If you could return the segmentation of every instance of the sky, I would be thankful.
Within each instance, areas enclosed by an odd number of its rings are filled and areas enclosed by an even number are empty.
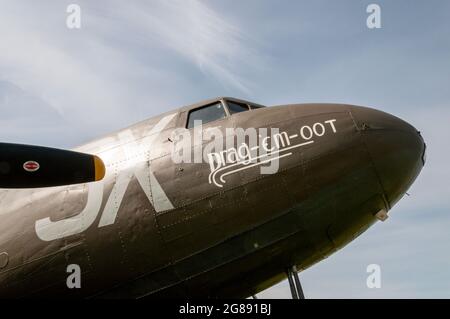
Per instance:
[[[446,0],[416,1],[407,0],[385,1],[343,0],[339,1],[255,0],[237,1],[215,0],[88,1],[32,1],[0,0],[0,135],[2,141],[71,148],[154,115],[216,96],[233,96],[266,105],[315,102],[337,102],[375,107],[403,118],[420,130],[428,146],[428,160],[421,174],[406,196],[391,210],[388,221],[378,223],[346,247],[300,274],[306,298],[450,298],[450,170],[447,165],[450,152],[450,3]],[[381,29],[367,28],[367,5],[377,3],[381,9]],[[257,295],[261,298],[290,298],[288,283],[283,282]],[[382,288],[367,288],[367,267],[370,263],[380,265]],[[80,28],[67,28],[68,4],[78,4],[81,10]]]

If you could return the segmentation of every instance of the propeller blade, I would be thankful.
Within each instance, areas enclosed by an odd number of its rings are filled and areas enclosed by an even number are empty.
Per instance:
[[[71,151],[38,146],[4,143],[0,143],[0,188],[29,188],[48,187],[84,183],[102,180],[105,174],[105,167],[103,162],[98,156]]]

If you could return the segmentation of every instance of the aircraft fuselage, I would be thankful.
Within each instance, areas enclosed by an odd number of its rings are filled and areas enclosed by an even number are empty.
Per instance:
[[[107,298],[176,297],[246,297],[265,289],[285,278],[284,270],[291,265],[304,269],[321,260],[345,245],[374,223],[378,212],[387,211],[403,196],[422,168],[425,145],[417,131],[409,124],[391,115],[368,108],[333,104],[302,104],[259,108],[231,115],[227,110],[227,117],[202,125],[201,138],[191,137],[191,162],[175,162],[173,133],[177,129],[186,127],[189,112],[203,105],[198,104],[161,115],[83,146],[76,150],[97,155],[106,165],[106,174],[103,181],[75,186],[33,190],[6,190],[0,192],[0,297],[103,297]],[[236,129],[250,129],[258,131],[258,142],[252,151],[247,139],[218,151],[208,148],[208,131],[221,132],[224,139]],[[81,271],[81,288],[68,289],[67,284],[67,266],[77,264]],[[207,160],[194,160],[199,148]],[[275,172],[264,173],[272,165],[276,165]]]

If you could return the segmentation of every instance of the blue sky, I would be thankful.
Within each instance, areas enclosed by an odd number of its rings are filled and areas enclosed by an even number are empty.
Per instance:
[[[450,1],[356,1],[286,1],[263,0],[229,1],[220,0],[132,1],[42,1],[38,2],[3,0],[0,15],[0,132],[3,141],[31,143],[70,148],[153,115],[207,98],[224,95],[239,97],[268,105],[308,102],[338,102],[372,106],[402,117],[420,129],[428,145],[428,163],[409,193],[391,212],[387,222],[377,224],[344,249],[301,274],[306,296],[315,298],[450,297],[450,191],[448,166],[450,131]],[[366,28],[366,6],[371,3],[380,4],[382,28],[373,30]],[[373,263],[381,265],[382,289],[366,288],[366,266]],[[66,8],[72,2],[81,6],[81,29],[68,29]],[[285,282],[262,293],[260,297],[289,297],[288,287]]]

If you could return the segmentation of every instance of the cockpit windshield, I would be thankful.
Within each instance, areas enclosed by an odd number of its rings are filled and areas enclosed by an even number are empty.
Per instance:
[[[249,106],[246,104],[244,104],[232,101],[227,101],[227,103],[228,109],[231,115],[237,113],[247,111],[249,110]]]
[[[263,105],[256,104],[241,100],[225,98],[221,98],[213,102],[209,101],[206,105],[202,106],[198,106],[188,112],[186,124],[186,128],[190,129],[198,125],[207,123],[222,119],[234,114],[252,110],[257,109],[264,107]]]
[[[198,109],[192,110],[189,114],[187,128],[193,128],[194,126],[201,125],[226,117],[225,111],[221,102],[218,102]]]

